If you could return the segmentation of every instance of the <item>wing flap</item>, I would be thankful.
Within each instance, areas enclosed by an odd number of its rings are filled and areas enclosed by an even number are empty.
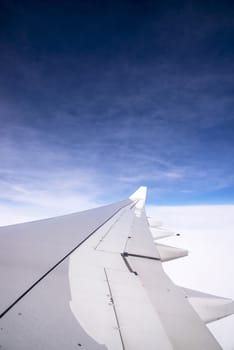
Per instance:
[[[169,339],[173,345],[173,349],[184,350],[195,350],[199,349],[214,350],[221,350],[221,348],[211,333],[195,312],[183,294],[180,288],[173,284],[173,283],[164,272],[160,261],[147,258],[142,258],[130,256],[127,258],[134,271],[136,271],[143,286],[151,301],[153,307],[158,314]]]
[[[155,311],[147,294],[138,277],[131,273],[113,269],[108,269],[107,274],[113,300],[124,346],[124,349],[132,350],[139,349],[155,350],[155,346],[157,343],[157,348],[167,350],[172,350],[173,348],[170,342],[166,331],[163,326],[159,317]]]

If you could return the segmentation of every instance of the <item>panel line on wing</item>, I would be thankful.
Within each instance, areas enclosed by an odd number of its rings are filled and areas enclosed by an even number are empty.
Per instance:
[[[96,244],[94,249],[100,251],[105,251],[110,252],[121,253],[125,251],[128,241],[132,235],[132,225],[134,220],[135,214],[135,209],[130,206],[118,215],[117,219],[113,221],[106,231],[102,233],[99,237]]]
[[[126,254],[122,253],[121,255],[126,266],[129,271],[130,272],[136,274],[134,275],[138,275],[136,271],[134,271],[126,258]]]
[[[130,205],[129,204],[129,203],[125,205],[117,210],[107,219],[94,230],[84,239],[70,251],[53,266],[37,280],[23,293],[12,303],[0,314],[0,319],[9,311],[25,296],[39,283],[51,272],[55,269],[67,258],[80,246],[96,232],[112,218],[120,211],[124,208]]]
[[[112,229],[121,218],[123,216],[124,212],[122,212],[113,223],[106,232],[100,239],[96,246],[94,247],[95,251],[98,247],[103,241],[105,239]]]
[[[118,318],[117,313],[115,306],[113,297],[109,281],[106,270],[104,267],[104,271],[105,273],[106,279],[108,286],[112,302],[113,309],[115,316],[117,324],[120,337],[122,346],[123,348],[123,350],[125,350],[125,348],[122,335],[121,332],[120,326]]]
[[[134,254],[126,252],[125,252],[122,254],[126,257],[130,256],[135,257],[146,259],[148,259],[160,261],[162,259],[158,258],[151,256],[142,255],[138,254]]]

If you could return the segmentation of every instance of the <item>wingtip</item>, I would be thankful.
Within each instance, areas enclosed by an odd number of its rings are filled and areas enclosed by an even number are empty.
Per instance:
[[[128,198],[134,201],[137,200],[141,200],[145,201],[146,199],[147,192],[147,188],[146,186],[142,186],[140,187]]]

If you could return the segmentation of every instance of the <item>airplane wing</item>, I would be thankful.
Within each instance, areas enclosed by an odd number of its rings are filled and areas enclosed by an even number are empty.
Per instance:
[[[188,255],[185,250],[158,244],[157,239],[166,235],[155,221],[146,217],[145,209],[146,187],[141,187],[129,199],[99,208],[54,218],[0,228],[0,349],[9,350],[74,349],[97,350],[101,349],[122,350],[158,349],[163,350],[196,350],[200,349],[213,350],[222,349],[205,324],[234,312],[233,302],[228,299],[220,298],[176,286],[164,272],[161,262]],[[152,237],[151,230],[156,232],[156,237]]]

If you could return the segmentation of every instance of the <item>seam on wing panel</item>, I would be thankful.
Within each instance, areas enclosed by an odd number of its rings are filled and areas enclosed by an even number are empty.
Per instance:
[[[106,232],[100,239],[99,241],[94,248],[96,251],[98,247],[106,237],[107,237],[111,230],[113,228],[123,215],[125,213],[121,213],[119,216],[113,223]],[[121,209],[123,209],[122,207]]]
[[[126,256],[123,252],[121,255],[121,257],[122,257],[125,264],[129,271],[130,272],[136,274],[134,275],[138,275],[139,274],[135,271],[134,271],[126,258]]]
[[[139,201],[140,200],[135,200],[137,201],[133,201],[135,202],[131,205],[130,209],[132,209],[136,206]]]
[[[0,319],[9,311],[25,296],[41,281],[51,272],[57,267],[67,258],[80,246],[96,232],[105,224],[112,218],[121,210],[126,207],[131,203],[127,203],[127,204],[123,206],[117,210],[101,224],[94,230],[82,241],[77,245],[69,252],[62,258],[35,282],[23,293],[11,304],[0,314]]]
[[[141,258],[154,260],[161,261],[161,259],[159,258],[154,257],[150,256],[148,256],[137,254],[127,253],[129,252],[124,252],[122,255],[125,257],[130,256],[137,257]]]
[[[105,277],[106,275],[106,280],[108,285],[110,296],[111,296],[112,304],[115,316],[117,324],[120,337],[123,350],[125,350],[125,348],[123,338],[121,332],[120,326],[118,318],[117,313],[114,302],[112,293],[108,277],[107,273],[105,268],[104,267]]]

